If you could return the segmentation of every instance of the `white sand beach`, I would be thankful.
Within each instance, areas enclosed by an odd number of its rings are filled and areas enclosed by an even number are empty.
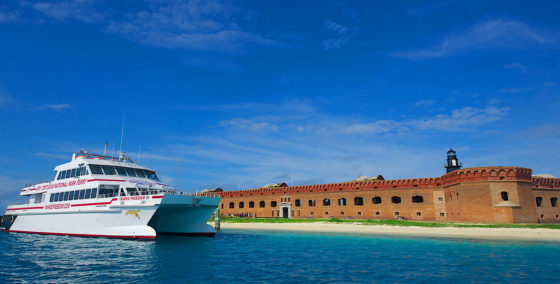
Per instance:
[[[321,222],[311,223],[235,223],[221,222],[221,229],[275,230],[276,231],[295,231],[318,232],[349,233],[387,235],[400,235],[430,237],[458,238],[479,239],[508,240],[549,241],[560,241],[560,230],[550,229],[514,228],[468,228],[446,227],[432,228],[428,227],[375,225],[326,223]]]

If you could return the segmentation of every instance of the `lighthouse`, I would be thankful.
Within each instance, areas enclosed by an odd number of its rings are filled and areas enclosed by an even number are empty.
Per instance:
[[[447,164],[445,167],[447,171],[447,173],[449,173],[456,170],[461,169],[462,165],[462,164],[459,163],[456,153],[453,149],[449,148],[451,149],[447,152]]]

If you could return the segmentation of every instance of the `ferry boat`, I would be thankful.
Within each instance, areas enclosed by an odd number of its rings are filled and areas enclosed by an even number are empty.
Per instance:
[[[29,201],[24,204],[9,205],[2,221],[2,231],[8,232],[95,237],[146,239],[153,239],[163,234],[214,236],[216,230],[206,223],[218,206],[220,200],[219,196],[198,194],[192,195],[182,193],[159,181],[155,171],[134,163],[131,159],[122,154],[117,157],[92,154],[84,150],[73,154],[71,161],[56,167],[54,180],[28,186],[22,189],[20,195],[29,197]]]

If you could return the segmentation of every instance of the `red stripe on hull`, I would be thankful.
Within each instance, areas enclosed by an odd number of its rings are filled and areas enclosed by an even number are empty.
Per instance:
[[[163,194],[162,196],[152,196],[152,199],[156,199],[163,198]]]
[[[99,237],[108,238],[129,239],[154,239],[157,237],[153,236],[128,236],[110,235],[106,235],[84,234],[80,234],[62,233],[40,232],[26,231],[10,230],[2,229],[3,232],[24,233],[34,234],[51,235],[67,236],[88,237]]]
[[[121,180],[105,179],[89,179],[91,180],[87,180],[87,182],[98,181],[110,181],[121,182],[125,182],[125,180]]]
[[[43,209],[43,207],[26,207],[24,208],[11,208],[7,209],[7,211],[14,210],[19,210],[34,209]]]
[[[78,204],[72,204],[71,207],[87,206],[100,205],[106,205],[110,204],[114,201],[117,201],[117,198],[113,198],[111,201],[98,203],[94,203]]]

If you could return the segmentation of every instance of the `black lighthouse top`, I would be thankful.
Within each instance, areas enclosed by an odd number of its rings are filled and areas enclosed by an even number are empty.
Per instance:
[[[456,153],[453,149],[449,148],[451,149],[447,152],[447,164],[445,167],[448,173],[462,168],[462,164],[460,163],[459,162]]]

